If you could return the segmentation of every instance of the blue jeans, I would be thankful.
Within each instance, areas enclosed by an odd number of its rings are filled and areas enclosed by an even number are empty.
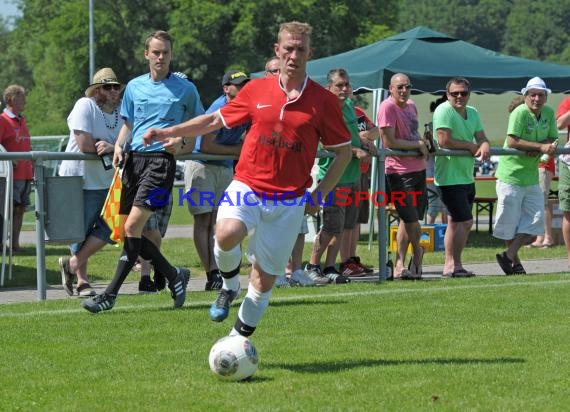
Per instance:
[[[84,218],[85,238],[82,242],[70,244],[70,249],[73,254],[76,254],[81,248],[86,238],[90,236],[94,236],[110,244],[113,244],[109,237],[111,232],[107,225],[100,216],[101,211],[105,201],[108,191],[106,188],[101,190],[83,190],[84,210]]]

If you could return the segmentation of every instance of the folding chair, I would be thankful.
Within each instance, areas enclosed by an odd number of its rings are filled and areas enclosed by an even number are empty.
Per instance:
[[[2,233],[2,265],[0,281],[0,287],[4,286],[6,260],[6,255],[8,251],[9,271],[9,279],[12,280],[12,249],[11,245],[12,241],[12,227],[13,205],[13,177],[12,175],[13,169],[11,160],[0,160],[0,178],[4,178],[6,182],[5,186],[5,190],[3,214],[4,221]],[[5,148],[0,144],[0,152],[6,152]]]

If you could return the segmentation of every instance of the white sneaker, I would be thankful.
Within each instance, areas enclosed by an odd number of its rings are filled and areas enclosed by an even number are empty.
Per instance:
[[[304,270],[300,269],[298,269],[291,274],[291,284],[293,281],[301,286],[315,286],[315,282],[309,277],[307,275]]]
[[[278,288],[285,287],[290,287],[290,285],[285,275],[281,275],[279,276],[278,276],[275,282],[274,287]]]

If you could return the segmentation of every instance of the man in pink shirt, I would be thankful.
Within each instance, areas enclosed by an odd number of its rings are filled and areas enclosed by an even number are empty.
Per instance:
[[[400,150],[413,150],[421,152],[421,156],[390,156],[385,159],[385,171],[390,193],[398,192],[405,195],[403,203],[396,201],[394,205],[399,215],[400,221],[396,238],[397,242],[397,252],[394,270],[394,277],[406,280],[421,279],[422,269],[423,250],[420,245],[421,227],[420,222],[423,218],[427,204],[426,185],[426,161],[428,154],[428,149],[418,131],[417,109],[414,102],[409,99],[412,85],[407,75],[398,73],[392,76],[389,88],[390,96],[380,104],[378,115],[378,123],[385,148]],[[405,265],[406,254],[410,242],[412,246],[413,255],[407,269]],[[417,191],[420,195],[411,195]]]

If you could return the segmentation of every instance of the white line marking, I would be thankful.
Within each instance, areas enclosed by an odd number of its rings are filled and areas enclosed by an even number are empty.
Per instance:
[[[467,284],[454,286],[434,287],[432,288],[378,289],[363,291],[327,293],[306,294],[291,296],[273,297],[270,302],[283,302],[298,301],[320,299],[332,299],[346,297],[395,294],[418,293],[431,293],[448,292],[456,290],[503,288],[514,286],[539,287],[544,287],[555,286],[563,284],[570,284],[570,279],[558,279],[560,280],[518,282],[483,284]],[[0,313],[0,318],[9,318],[62,315],[75,314],[82,313],[86,316],[105,316],[105,314],[99,314],[95,315],[89,314],[85,309],[79,307],[71,309],[39,310],[33,310],[29,312],[17,313]],[[162,304],[126,305],[120,306],[120,294],[117,304],[112,311],[118,311],[154,309],[163,309]],[[184,307],[191,307],[210,306],[212,299],[185,303]],[[232,306],[236,306],[235,301]]]

